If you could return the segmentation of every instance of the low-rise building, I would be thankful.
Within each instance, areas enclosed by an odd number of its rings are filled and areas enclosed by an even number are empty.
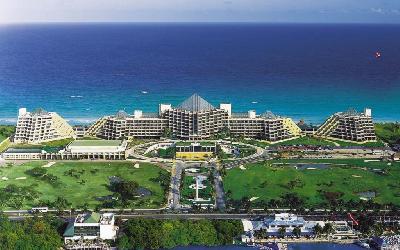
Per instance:
[[[309,221],[305,221],[303,217],[298,217],[297,215],[286,213],[282,213],[276,214],[273,218],[269,218],[265,219],[263,227],[266,231],[268,236],[280,236],[280,230],[284,229],[284,236],[291,236],[295,234],[293,232],[294,228],[300,228],[300,236],[314,235],[314,228],[318,222]]]
[[[42,158],[42,154],[46,152],[45,151],[39,148],[9,148],[3,153],[2,154],[2,158],[5,160],[39,160]]]
[[[75,140],[64,148],[39,147],[37,148],[8,148],[2,155],[3,160],[79,160],[83,159],[94,160],[124,160],[126,156],[127,141],[119,140]]]
[[[46,153],[42,155],[42,159],[49,160],[78,160],[82,159],[101,160],[125,160],[125,153],[127,146],[127,141],[119,140],[75,140],[68,145],[65,149],[55,153]]]
[[[63,235],[64,237],[65,247],[68,249],[88,249],[83,247],[86,245],[90,245],[96,249],[105,249],[96,247],[98,240],[115,240],[117,235],[118,228],[115,224],[115,219],[114,214],[110,213],[99,214],[99,213],[92,212],[78,215],[73,222],[69,223]],[[99,245],[103,247],[103,244]]]
[[[215,143],[207,142],[195,142],[189,143],[183,142],[179,142],[175,144],[176,156],[176,158],[181,159],[192,159],[194,160],[199,159],[203,159],[208,158],[213,156],[213,155],[216,151],[216,145]]]
[[[243,235],[242,240],[246,242],[254,240],[255,231],[266,231],[266,237],[298,237],[296,236],[305,237],[315,237],[315,228],[318,224],[322,228],[329,223],[332,225],[333,232],[332,232],[331,236],[336,239],[355,239],[357,236],[351,226],[345,221],[315,221],[307,220],[294,214],[284,213],[276,214],[272,217],[268,217],[262,220],[252,221],[254,220],[242,220],[242,222],[245,234]]]

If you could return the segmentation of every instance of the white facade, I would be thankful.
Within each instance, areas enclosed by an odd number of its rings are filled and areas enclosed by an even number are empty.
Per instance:
[[[230,104],[222,103],[221,105],[220,103],[220,108],[221,110],[225,110],[228,114],[228,118],[230,118],[232,115],[232,105]]]
[[[69,224],[64,234],[64,240],[66,244],[83,239],[86,240],[93,240],[97,239],[108,240],[115,240],[117,235],[118,227],[114,225],[115,223],[115,219],[114,214],[110,213],[105,213],[101,215],[95,213],[90,214],[81,214],[76,217],[74,223]]]
[[[41,158],[42,153],[44,153],[44,151],[37,149],[18,149],[10,148],[2,154],[2,158],[5,160],[40,160]]]
[[[14,138],[14,142],[19,143],[28,143],[32,144],[44,142],[54,140],[68,138],[76,138],[75,133],[73,128],[62,118],[58,114],[54,112],[48,112],[40,109],[34,112],[27,112],[26,108],[20,108],[18,114],[18,119]]]

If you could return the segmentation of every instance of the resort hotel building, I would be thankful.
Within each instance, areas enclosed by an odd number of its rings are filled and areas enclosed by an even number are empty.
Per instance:
[[[332,224],[333,232],[332,237],[335,239],[351,239],[358,238],[351,226],[345,221],[318,221],[306,220],[302,217],[288,213],[275,214],[273,217],[267,217],[262,220],[255,221],[246,219],[242,221],[243,226],[245,233],[242,237],[242,241],[247,242],[254,241],[254,231],[264,231],[267,237],[273,238],[282,237],[292,237],[299,236],[306,237],[315,236],[315,226],[318,225],[322,228],[328,223]]]
[[[178,139],[187,140],[200,140],[212,138],[225,128],[228,129],[233,136],[242,136],[246,138],[255,138],[262,139],[273,142],[300,135],[302,130],[289,118],[276,116],[270,112],[258,116],[254,110],[250,111],[246,114],[238,114],[232,113],[232,108],[231,104],[224,103],[219,105],[219,107],[215,107],[198,95],[194,94],[179,105],[173,108],[171,104],[159,104],[159,114],[144,115],[142,111],[138,110],[134,111],[133,115],[129,115],[123,111],[118,112],[116,115],[103,117],[94,124],[88,131],[92,135],[101,137],[105,139],[119,139],[132,137],[143,138],[157,138],[170,136]]]
[[[374,126],[372,119],[372,113],[371,109],[366,108],[362,114],[353,109],[351,109],[345,112],[339,112],[332,115],[320,126],[316,132],[317,136],[358,142],[375,141],[376,139],[375,131]]]
[[[62,118],[58,114],[54,112],[48,112],[42,109],[39,109],[33,112],[27,112],[26,108],[19,109],[17,125],[16,130],[13,141],[16,143],[31,143],[31,144],[44,142],[59,139],[70,138],[75,137],[75,133],[72,127]]]
[[[34,112],[29,112],[24,108],[19,109],[16,131],[13,141],[17,143],[26,143],[35,144],[58,139],[91,136],[99,137],[108,140],[122,140],[128,138],[157,138],[166,137],[183,140],[197,141],[217,138],[220,133],[228,133],[232,136],[265,140],[271,142],[276,142],[307,134],[290,118],[278,116],[269,111],[259,115],[253,110],[243,113],[233,113],[231,103],[222,103],[216,108],[197,94],[193,95],[175,107],[170,104],[159,104],[159,113],[144,113],[140,110],[135,110],[132,114],[128,114],[124,111],[120,111],[115,115],[102,117],[89,127],[81,127],[74,129],[55,112],[47,112],[41,109]],[[365,109],[364,113],[359,113],[354,110],[336,113],[329,117],[318,129],[314,134],[315,136],[360,142],[372,141],[376,140],[375,132],[370,109]]]

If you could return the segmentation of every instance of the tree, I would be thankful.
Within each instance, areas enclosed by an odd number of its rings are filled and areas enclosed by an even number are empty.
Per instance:
[[[292,232],[298,239],[301,235],[301,228],[297,226],[295,227],[294,227]]]
[[[383,234],[384,230],[384,225],[381,223],[377,223],[373,225],[373,234],[376,236],[381,236]]]
[[[314,228],[314,233],[316,237],[319,237],[323,232],[323,230],[321,226],[317,223],[314,227],[313,230]]]
[[[61,196],[57,197],[55,201],[54,202],[54,206],[59,212],[63,212],[63,210],[70,208],[71,204],[68,200],[63,197],[59,197]]]
[[[138,194],[137,190],[139,187],[138,183],[132,180],[120,180],[122,181],[112,183],[110,188],[111,188],[112,191],[118,193],[123,201],[126,201],[134,199]]]
[[[327,235],[330,235],[335,233],[335,230],[332,224],[330,223],[326,223],[323,228],[323,233]]]
[[[25,173],[34,177],[40,177],[44,176],[47,172],[46,168],[40,167],[35,167],[31,169],[26,171]]]
[[[280,226],[282,227],[279,227],[278,231],[278,235],[280,238],[284,238],[286,234],[286,228],[284,226]]]
[[[162,137],[172,139],[173,135],[173,134],[170,128],[166,127],[167,128],[164,128],[163,132]]]
[[[62,226],[65,224],[63,222],[62,225],[56,223],[52,223],[53,219],[45,218],[40,218],[26,219],[21,222],[13,222],[4,216],[0,214],[0,249],[43,249],[45,250],[60,249],[62,245],[62,241],[60,236],[57,231],[57,226]]]

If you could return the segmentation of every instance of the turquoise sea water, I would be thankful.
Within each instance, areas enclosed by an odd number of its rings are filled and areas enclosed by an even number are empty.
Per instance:
[[[216,105],[221,102],[232,102],[234,112],[245,112],[250,109],[256,109],[258,113],[270,110],[275,113],[320,124],[331,113],[353,107],[361,110],[365,107],[372,107],[375,120],[400,120],[400,25],[321,25],[244,24],[66,24],[0,25],[0,123],[15,122],[17,109],[22,106],[31,109],[42,107],[48,110],[56,111],[74,123],[89,122],[100,116],[113,113],[123,109],[130,113],[135,109],[142,109],[147,112],[157,112],[159,102],[178,104],[195,91]],[[382,55],[380,59],[375,58],[375,51],[380,51]]]

